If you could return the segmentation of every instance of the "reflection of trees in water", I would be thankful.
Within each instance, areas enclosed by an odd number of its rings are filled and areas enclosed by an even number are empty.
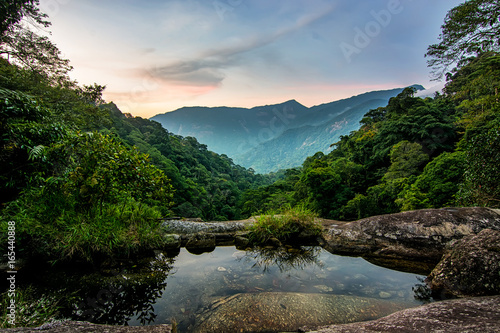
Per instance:
[[[174,259],[159,255],[145,264],[114,271],[108,277],[104,277],[100,274],[94,274],[82,277],[78,282],[80,290],[71,297],[72,311],[71,316],[77,319],[103,324],[113,324],[126,325],[129,320],[136,317],[142,325],[154,322],[156,316],[153,305],[162,294],[167,285],[166,280]]]
[[[290,248],[283,247],[275,248],[258,247],[246,252],[245,258],[248,260],[255,261],[255,264],[251,267],[258,267],[263,269],[263,271],[267,271],[272,267],[278,267],[281,272],[289,271],[295,269],[302,270],[307,266],[313,264],[320,266],[322,266],[318,259],[321,249],[320,247],[312,246],[306,246],[308,247]]]

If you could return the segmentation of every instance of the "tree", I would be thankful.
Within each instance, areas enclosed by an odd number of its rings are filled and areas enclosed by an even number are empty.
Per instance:
[[[130,149],[118,140],[108,135],[104,135],[97,132],[90,133],[73,135],[51,147],[50,154],[53,160],[54,169],[61,169],[61,175],[57,174],[52,178],[57,179],[59,184],[57,190],[66,194],[70,199],[76,203],[77,210],[90,211],[97,209],[101,210],[105,203],[115,204],[129,197],[133,197],[137,201],[170,208],[173,191],[170,181],[164,173],[149,162],[148,156],[141,153],[135,148]]]
[[[499,51],[500,47],[500,41],[498,37],[500,34],[500,3],[496,0],[469,0],[449,11],[442,26],[442,32],[439,37],[440,42],[429,46],[427,51],[426,56],[431,58],[428,62],[428,66],[432,68],[432,74],[435,80],[441,79],[448,68],[454,64],[458,64],[459,66],[471,56],[475,56],[488,51]]]
[[[336,174],[330,167],[318,167],[309,169],[302,176],[298,184],[305,187],[305,193],[307,196],[305,199],[310,208],[323,217],[330,218],[338,218],[340,208],[350,200],[354,195],[349,187],[344,184],[340,175]]]
[[[477,135],[467,142],[466,157],[466,170],[464,174],[464,181],[460,190],[460,198],[461,204],[468,206],[473,205],[488,207],[500,207],[500,125],[497,120],[495,127],[490,129],[487,133]]]
[[[60,140],[66,133],[65,126],[53,118],[49,110],[41,105],[31,97],[21,92],[0,88],[0,199],[1,203],[12,200],[29,182],[35,178],[48,167],[44,154],[48,146]]]
[[[45,28],[50,27],[50,22],[46,20],[47,16],[38,9],[39,0],[16,0],[2,6],[2,13],[0,25],[0,56],[5,56],[11,61],[19,65],[30,69],[57,82],[62,78],[66,78],[67,74],[72,68],[69,64],[69,60],[62,58],[60,50],[53,44],[47,36],[40,36],[31,29],[40,27]]]
[[[404,140],[393,146],[390,152],[391,165],[382,179],[384,181],[388,181],[400,178],[406,178],[419,172],[427,162],[429,158],[427,154],[422,150],[422,146],[418,143],[414,143]]]
[[[402,205],[402,210],[410,210],[426,208],[438,208],[455,205],[456,201],[456,195],[463,177],[465,165],[465,153],[461,151],[451,153],[445,152],[437,157],[425,166],[423,173],[417,177],[416,181],[403,192],[399,201]]]
[[[51,24],[47,20],[46,22],[47,15],[38,10],[39,0],[12,0],[10,1],[3,1],[0,4],[0,38],[4,36],[9,29],[20,22],[23,18],[27,18],[31,22],[47,27]]]

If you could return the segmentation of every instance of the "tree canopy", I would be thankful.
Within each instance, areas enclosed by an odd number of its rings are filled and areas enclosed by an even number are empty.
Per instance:
[[[470,57],[479,55],[489,51],[494,51],[498,52],[500,49],[500,3],[496,0],[469,0],[449,11],[442,26],[442,32],[439,37],[440,42],[429,46],[426,55],[430,58],[428,64],[432,69],[432,73],[435,79],[441,79],[449,67],[455,64],[459,65]]]
[[[1,3],[2,9],[0,19],[0,56],[6,57],[11,61],[23,67],[31,69],[33,72],[50,78],[56,82],[66,77],[67,73],[72,69],[67,59],[62,59],[60,51],[47,36],[40,35],[35,30],[46,28],[50,26],[50,22],[47,19],[47,15],[41,12],[38,7],[40,0],[15,0]]]

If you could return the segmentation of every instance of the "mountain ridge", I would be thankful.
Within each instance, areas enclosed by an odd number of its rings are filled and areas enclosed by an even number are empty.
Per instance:
[[[306,107],[294,99],[282,103],[245,108],[239,107],[205,107],[201,106],[185,107],[151,117],[150,119],[158,122],[169,131],[175,134],[194,137],[214,152],[227,155],[236,163],[260,173],[268,173],[279,169],[299,166],[307,157],[319,151],[326,152],[331,144],[337,141],[338,137],[359,128],[359,122],[365,113],[374,108],[385,106],[391,97],[397,96],[404,88],[373,91],[310,107]],[[279,150],[283,160],[273,156]],[[420,85],[412,85],[418,90],[425,89]],[[342,123],[342,116],[347,119]]]

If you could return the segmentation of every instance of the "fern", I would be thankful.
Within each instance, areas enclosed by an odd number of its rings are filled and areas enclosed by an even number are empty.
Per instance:
[[[38,145],[34,147],[30,149],[29,150],[28,154],[29,154],[28,160],[33,161],[37,159],[42,159],[40,160],[45,161],[45,155],[46,147],[42,145]]]

